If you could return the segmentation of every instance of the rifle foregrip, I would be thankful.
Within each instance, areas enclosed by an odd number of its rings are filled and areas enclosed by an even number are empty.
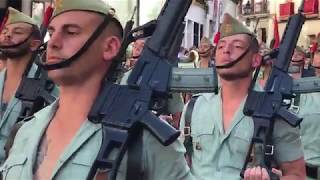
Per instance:
[[[142,121],[142,122],[153,135],[165,146],[167,146],[171,144],[179,137],[180,133],[179,131],[178,131],[166,122],[160,119],[151,112],[147,112]]]

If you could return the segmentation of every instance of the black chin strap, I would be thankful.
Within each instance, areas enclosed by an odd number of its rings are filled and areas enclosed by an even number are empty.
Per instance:
[[[320,66],[311,66],[316,69],[320,69]]]
[[[206,50],[202,51],[198,51],[199,54],[205,54],[210,52],[211,48],[207,48]]]
[[[291,62],[299,63],[303,64],[304,62],[304,60],[291,60]]]
[[[235,60],[231,62],[224,65],[216,65],[216,68],[219,69],[226,69],[231,67],[240,62],[243,58],[249,51],[250,49],[250,45],[243,54]]]
[[[138,56],[132,56],[133,59],[137,59],[141,56],[140,55]]]
[[[32,33],[30,33],[30,34],[26,39],[19,43],[12,45],[6,45],[0,46],[0,49],[3,49],[1,50],[5,49],[9,49],[18,47],[24,44],[32,37]]]
[[[104,20],[98,27],[95,31],[87,41],[78,52],[68,59],[64,59],[64,60],[58,63],[52,64],[48,64],[43,60],[39,58],[39,59],[36,63],[40,66],[46,70],[53,70],[67,67],[71,65],[71,63],[72,63],[79,59],[79,58],[82,54],[88,50],[88,49],[93,43],[100,35],[105,28],[106,28],[110,21],[112,17],[110,16],[105,16]]]

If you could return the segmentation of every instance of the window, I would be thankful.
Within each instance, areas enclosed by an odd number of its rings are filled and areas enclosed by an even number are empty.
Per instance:
[[[37,20],[35,21],[39,24],[41,24],[45,9],[45,5],[44,2],[34,1],[32,1],[32,5],[31,9],[32,7],[31,15],[34,20]]]
[[[203,35],[204,29],[204,28],[203,24],[200,24],[196,22],[194,22],[193,37],[193,45],[197,47],[198,47],[201,39]]]
[[[203,36],[203,28],[204,28],[202,24],[200,26],[200,39],[199,37],[200,41]]]
[[[266,43],[267,39],[267,33],[266,28],[261,28],[261,38],[262,42]]]
[[[194,23],[194,37],[193,35],[194,39],[193,42],[194,46],[198,47],[199,43],[199,34],[200,36],[199,29],[199,24],[195,22]]]

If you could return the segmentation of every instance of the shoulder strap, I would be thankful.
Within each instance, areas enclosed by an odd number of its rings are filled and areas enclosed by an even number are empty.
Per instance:
[[[184,134],[183,132],[184,138],[184,145],[186,149],[186,155],[189,160],[188,164],[191,165],[191,156],[193,151],[193,147],[191,133],[191,127],[192,115],[193,111],[196,101],[197,100],[199,96],[192,96],[192,97],[189,102],[186,109],[185,119]]]
[[[140,132],[135,141],[129,145],[128,150],[127,168],[126,175],[126,180],[133,180],[131,179],[138,180],[142,180],[143,178],[142,161],[142,157],[143,143],[142,136],[143,132]]]
[[[194,107],[196,101],[199,96],[192,96],[187,106],[185,117],[185,130],[187,126],[188,127],[190,128],[191,127],[191,123],[192,115]],[[188,132],[187,134],[189,134]]]

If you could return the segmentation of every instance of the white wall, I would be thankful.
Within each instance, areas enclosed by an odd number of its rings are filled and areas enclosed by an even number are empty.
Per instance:
[[[194,22],[197,22],[200,26],[200,24],[204,25],[206,22],[206,15],[207,17],[205,10],[199,6],[194,4],[192,4],[185,18],[186,25],[185,30],[185,38],[184,43],[182,46],[186,48],[189,48],[193,46],[194,42],[193,43],[194,26]],[[205,30],[205,27],[204,28]]]
[[[186,19],[203,24],[204,24],[206,16],[206,14],[204,10],[204,9],[197,5],[192,4],[185,18]]]

